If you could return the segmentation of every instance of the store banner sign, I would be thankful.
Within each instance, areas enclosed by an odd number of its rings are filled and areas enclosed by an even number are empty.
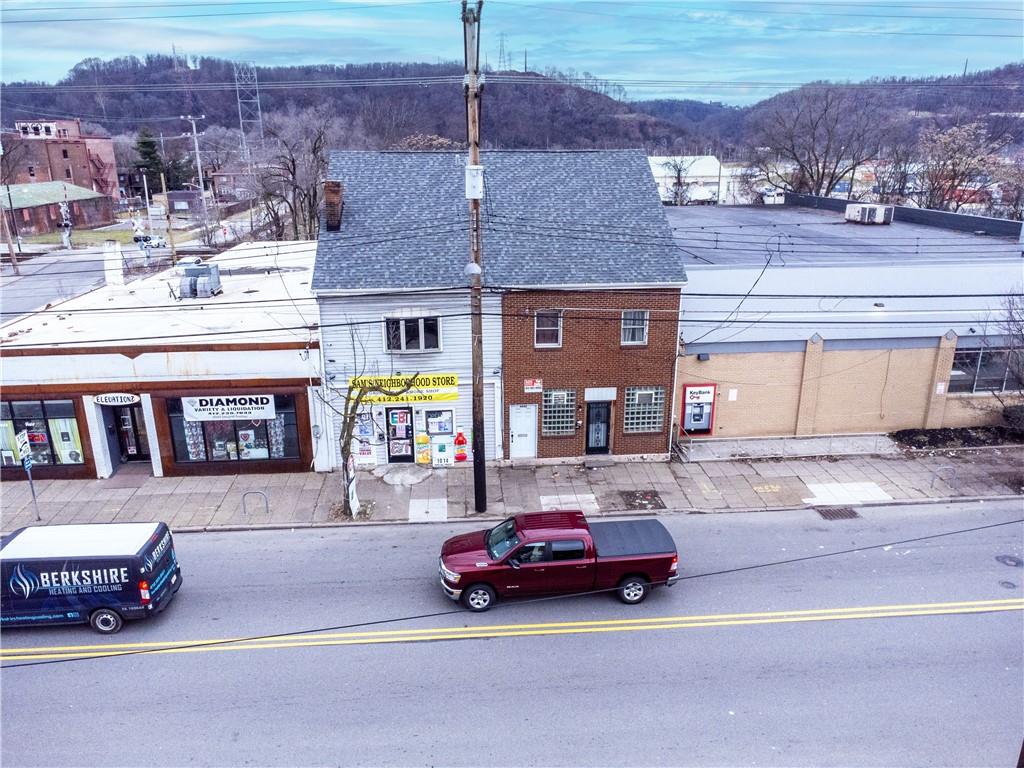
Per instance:
[[[349,389],[373,387],[391,392],[398,392],[409,389],[396,395],[378,391],[370,391],[365,394],[362,402],[371,403],[432,403],[458,400],[458,376],[454,373],[441,373],[437,374],[422,374],[415,377],[410,386],[410,376],[362,376],[349,378]]]
[[[95,404],[103,406],[126,406],[140,403],[141,399],[139,395],[126,393],[106,393],[93,396],[93,400]]]
[[[182,406],[185,422],[242,420],[272,420],[276,418],[274,395],[246,395],[182,397]]]
[[[703,385],[701,386],[688,386],[684,388],[684,400],[688,403],[709,403],[714,402],[715,390],[715,385]]]

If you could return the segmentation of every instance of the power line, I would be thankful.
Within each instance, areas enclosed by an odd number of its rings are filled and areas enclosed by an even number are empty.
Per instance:
[[[320,627],[286,632],[220,640],[189,642],[172,642],[162,647],[117,651],[101,655],[31,661],[14,664],[3,664],[2,669],[24,668],[157,653],[169,650],[183,650],[231,644],[237,644],[292,637],[393,623],[405,622],[465,613],[462,609],[449,610],[342,625]],[[793,564],[894,547],[1024,523],[1024,519],[1016,519],[900,540],[849,548],[841,550],[729,568],[715,571],[679,576],[678,581],[687,581]],[[512,603],[497,603],[491,610],[508,610],[521,606],[544,602],[558,601],[614,592],[618,587],[588,590],[564,595],[558,595],[519,600]]]
[[[395,2],[360,5],[331,6],[322,4],[318,7],[297,9],[289,8],[270,10],[246,11],[226,11],[210,13],[188,14],[168,14],[137,16],[96,16],[69,18],[23,19],[1,19],[0,24],[34,24],[84,22],[100,22],[134,20],[146,21],[150,20],[225,17],[303,13],[315,13],[387,8],[446,4],[448,0],[410,0],[406,2]]]

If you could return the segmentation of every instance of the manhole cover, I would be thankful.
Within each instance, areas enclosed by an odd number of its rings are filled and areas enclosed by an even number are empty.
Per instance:
[[[1018,557],[1011,555],[1000,555],[995,558],[999,563],[1012,567],[1024,567],[1024,560]]]
[[[659,494],[653,490],[638,490],[636,491],[621,491],[620,494],[627,509],[632,510],[658,510],[667,509]]]
[[[817,507],[816,510],[823,519],[830,520],[839,520],[860,518],[860,515],[851,507]]]

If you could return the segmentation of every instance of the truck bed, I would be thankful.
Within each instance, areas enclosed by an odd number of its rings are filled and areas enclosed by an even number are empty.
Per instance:
[[[670,534],[660,521],[653,519],[639,519],[624,521],[590,522],[589,527],[598,558],[674,553],[676,549],[675,544]]]

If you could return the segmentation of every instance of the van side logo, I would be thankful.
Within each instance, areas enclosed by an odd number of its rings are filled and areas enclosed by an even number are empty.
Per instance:
[[[25,569],[23,565],[17,565],[14,570],[9,581],[9,586],[12,592],[26,599],[40,589],[41,585],[40,579],[36,574],[29,570]]]

